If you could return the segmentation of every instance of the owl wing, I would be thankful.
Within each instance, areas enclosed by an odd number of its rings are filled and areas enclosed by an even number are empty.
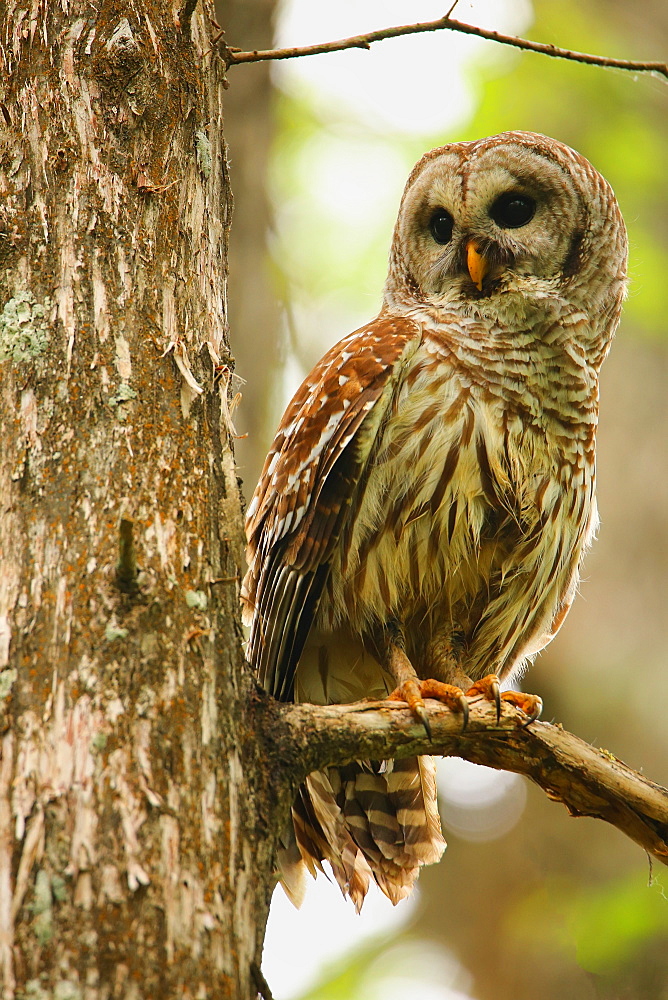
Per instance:
[[[340,341],[321,360],[302,385],[285,412],[247,512],[246,522],[248,570],[241,589],[245,623],[250,624],[248,656],[266,689],[281,701],[293,699],[295,670],[318,607],[320,597],[329,574],[332,554],[343,527],[354,510],[356,496],[373,452],[378,432],[408,362],[421,342],[421,328],[410,319],[382,316]]]

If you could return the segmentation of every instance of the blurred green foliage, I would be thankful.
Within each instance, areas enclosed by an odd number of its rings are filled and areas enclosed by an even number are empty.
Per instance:
[[[274,200],[279,210],[279,228],[273,254],[276,289],[281,296],[315,310],[335,297],[341,311],[367,308],[369,318],[378,310],[381,289],[385,279],[392,221],[398,207],[398,194],[411,166],[424,150],[424,142],[412,142],[415,151],[406,152],[406,141],[394,134],[372,133],[342,116],[323,119],[305,93],[298,96],[283,94],[277,100],[278,127],[271,172],[271,183]],[[395,182],[394,187],[379,185],[374,203],[350,206],[342,201],[336,174],[338,161],[351,155],[350,148],[358,165],[367,158],[370,169],[382,161]],[[320,197],[304,197],[304,192],[311,187],[314,171],[325,180]],[[350,230],[355,230],[355,241],[350,240]],[[347,217],[355,213],[354,225]]]
[[[298,1000],[370,1000],[368,992],[369,986],[369,970],[393,942],[382,936],[381,938],[371,940],[345,957],[343,962],[328,964],[313,987],[299,996]]]
[[[385,935],[373,938],[347,956],[345,961],[328,966],[314,986],[296,1000],[385,1000],[403,997],[407,999],[433,997],[437,1000],[446,996],[455,1000],[456,995],[449,992],[470,985],[470,978],[459,966],[456,960],[437,945],[404,932],[389,936]]]
[[[646,943],[652,939],[665,937],[668,917],[668,900],[659,879],[649,885],[634,872],[615,881],[596,886],[571,880],[550,880],[536,892],[524,896],[515,907],[506,913],[506,922],[523,946],[564,957],[575,952],[576,960],[583,969],[599,975],[613,975],[639,959]],[[550,921],[545,921],[546,901],[549,897]]]

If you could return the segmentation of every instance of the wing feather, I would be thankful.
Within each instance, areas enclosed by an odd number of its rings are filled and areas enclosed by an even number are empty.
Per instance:
[[[421,328],[409,319],[381,317],[347,337],[328,352],[300,388],[285,413],[248,510],[246,522],[248,569],[242,588],[245,621],[250,624],[249,658],[267,689],[282,701],[293,698],[295,670],[319,603],[328,575],[332,551],[355,507],[355,498],[391,400],[406,366],[421,341]]]

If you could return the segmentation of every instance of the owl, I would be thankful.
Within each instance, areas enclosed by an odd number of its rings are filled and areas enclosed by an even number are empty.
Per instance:
[[[248,656],[266,689],[279,700],[324,704],[390,697],[404,699],[428,727],[424,697],[436,697],[463,714],[473,692],[495,699],[560,629],[576,591],[581,561],[597,527],[595,460],[599,372],[617,326],[625,288],[627,246],[625,227],[612,189],[585,158],[552,138],[525,132],[508,132],[476,141],[453,143],[426,153],[408,177],[395,226],[382,307],[377,318],[337,343],[311,371],[285,412],[247,513],[248,569],[242,588],[245,621],[250,625]],[[421,865],[438,860],[445,846],[436,803],[434,758],[423,757],[391,761],[362,760],[310,774],[299,791],[278,861],[284,887],[297,903],[303,890],[303,874],[328,862],[344,894],[360,909],[372,879],[394,903],[409,893]],[[539,700],[507,690],[502,696],[535,716]]]

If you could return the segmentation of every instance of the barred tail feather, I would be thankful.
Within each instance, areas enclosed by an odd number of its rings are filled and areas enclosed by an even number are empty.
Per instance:
[[[282,882],[289,897],[298,906],[304,893],[298,875],[307,868],[314,877],[324,861],[328,862],[343,894],[349,896],[359,913],[372,877],[388,898],[395,904],[410,892],[421,866],[439,860],[446,846],[441,831],[436,799],[435,763],[432,756],[384,762],[354,762],[343,768],[332,768],[309,775],[299,791],[292,810],[294,837],[292,847],[278,855]]]
[[[290,830],[287,843],[278,849],[278,865],[280,873],[280,880],[284,890],[289,899],[298,910],[301,906],[305,897],[307,868],[295,838],[294,831]]]
[[[410,828],[404,823],[406,842],[422,864],[432,864],[438,862],[442,856],[447,846],[442,834],[440,817],[437,804],[436,759],[431,756],[422,756],[417,758],[421,791],[421,797],[424,808],[423,825]]]

